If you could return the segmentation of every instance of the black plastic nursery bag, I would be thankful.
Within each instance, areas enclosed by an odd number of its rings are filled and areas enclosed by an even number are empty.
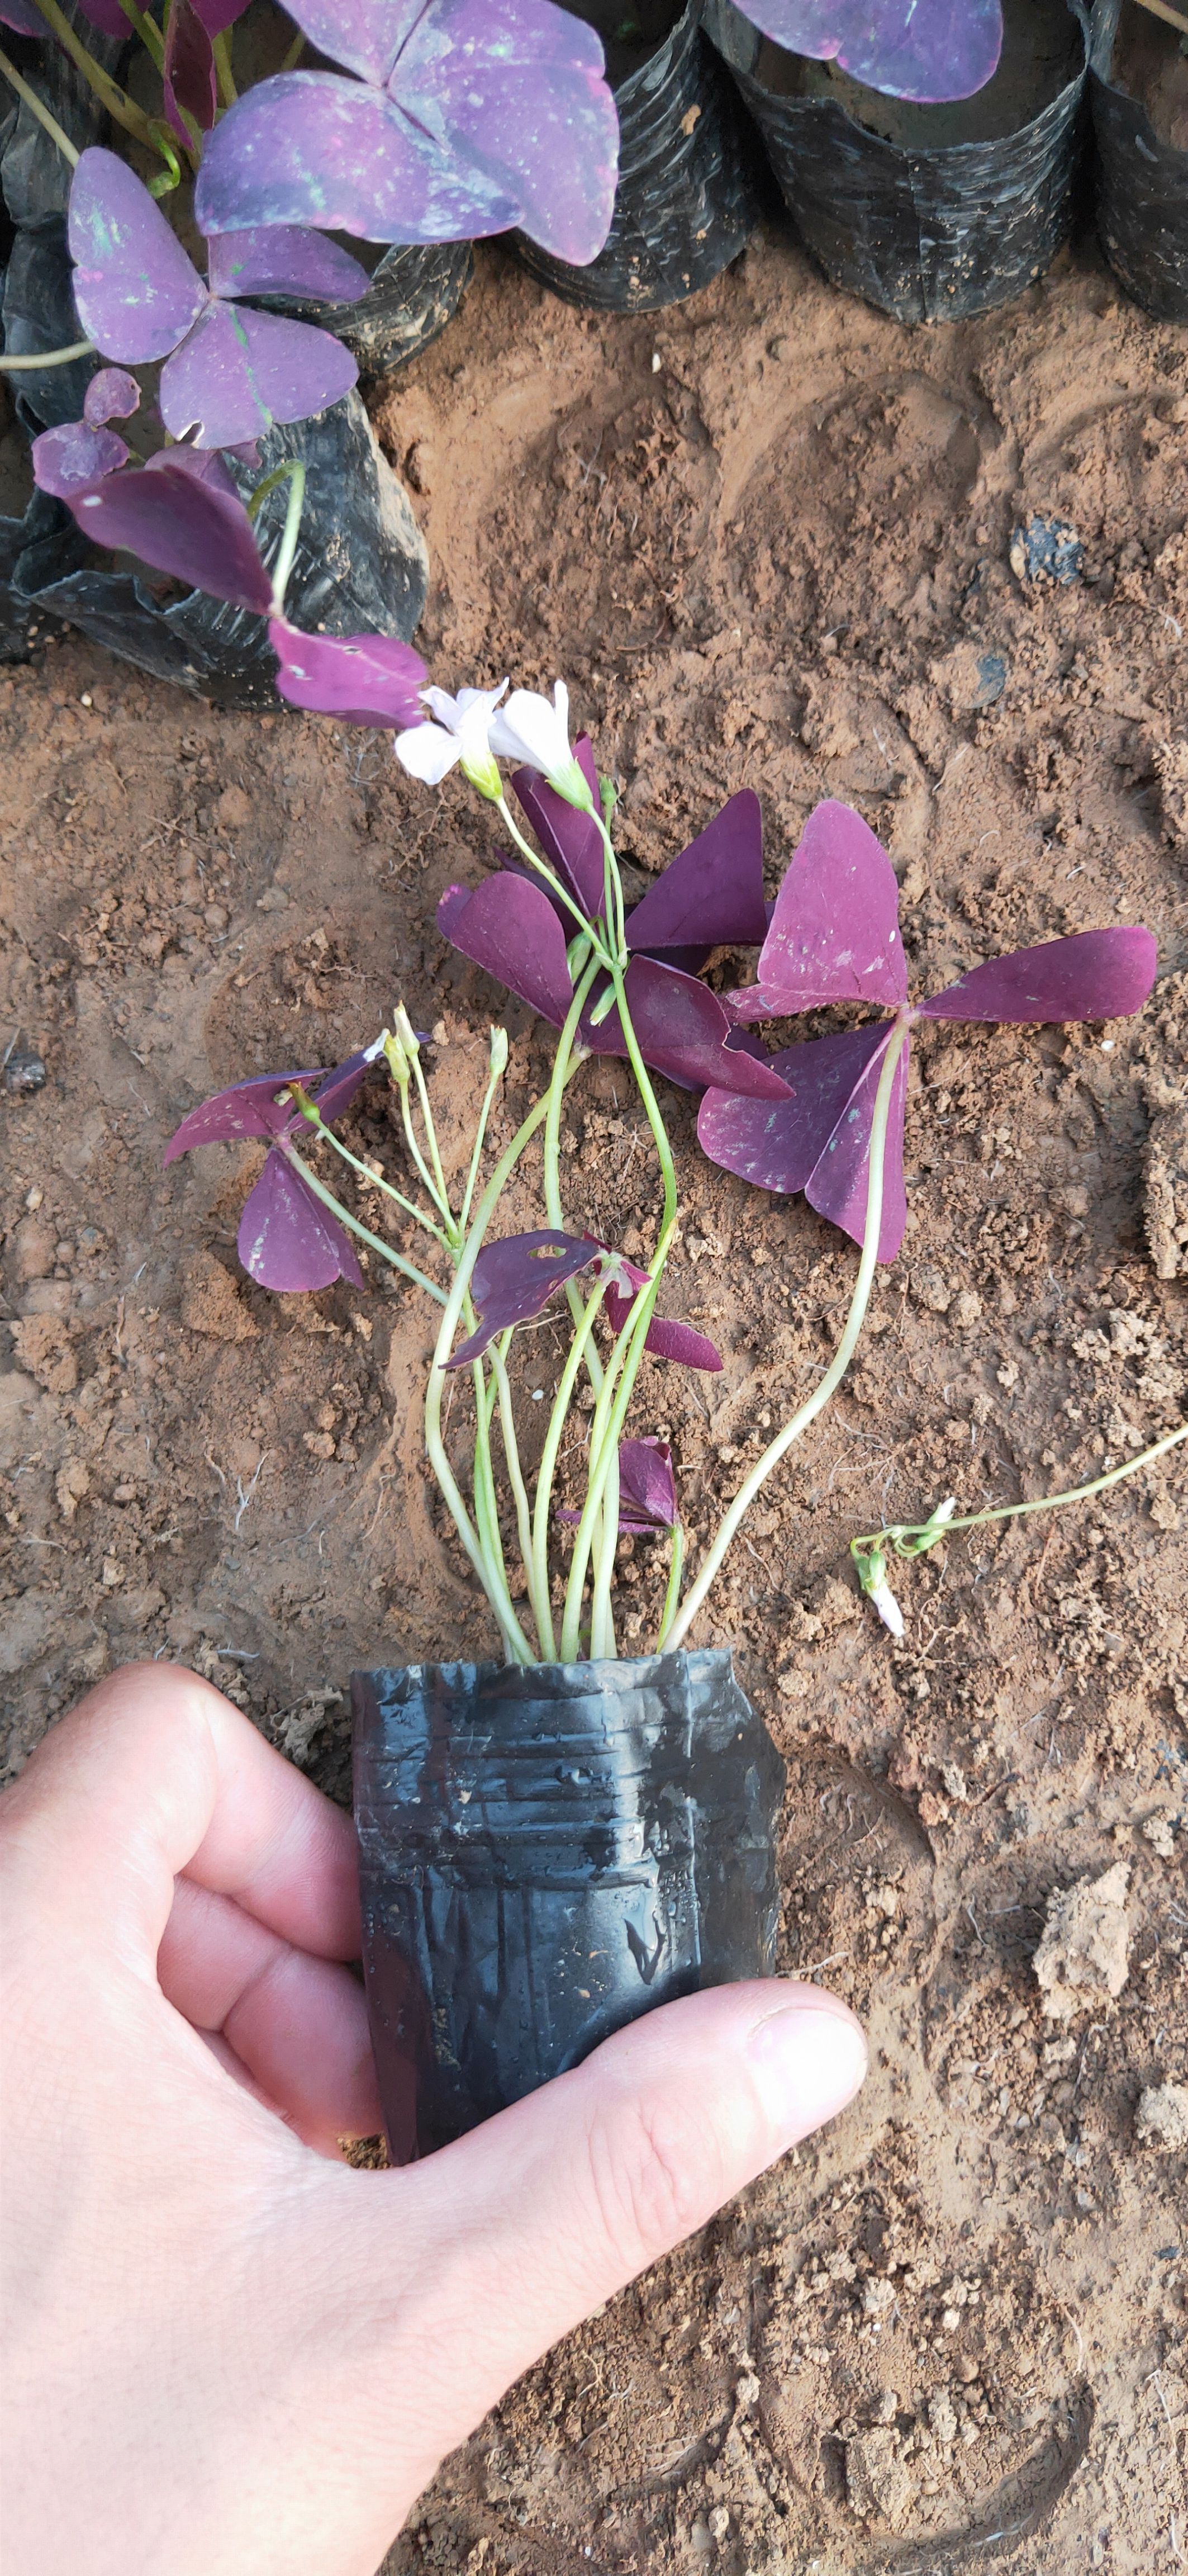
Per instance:
[[[1158,136],[1146,104],[1119,85],[1116,57],[1123,0],[1098,0],[1092,45],[1091,98],[1097,157],[1097,222],[1106,255],[1129,295],[1159,320],[1188,321],[1188,150]],[[1169,70],[1188,84],[1188,64],[1178,73],[1176,31],[1143,13],[1140,31],[1151,49],[1163,46]]]
[[[453,315],[473,274],[473,250],[469,241],[428,244],[395,244],[385,250],[372,271],[369,290],[354,304],[334,303],[324,299],[267,297],[253,299],[271,309],[282,310],[332,332],[351,351],[365,380],[372,381],[395,375],[440,335]],[[350,243],[353,257],[367,246]]]
[[[608,67],[620,118],[619,178],[611,230],[603,250],[589,266],[571,266],[542,250],[522,233],[515,236],[517,255],[530,272],[568,302],[608,311],[647,311],[671,305],[707,285],[742,251],[758,219],[759,207],[751,176],[756,151],[730,83],[700,29],[698,0],[688,0],[642,61],[626,70],[623,59],[641,50],[608,43]],[[593,0],[578,11],[606,40],[629,14],[613,0]],[[660,0],[643,0],[642,19],[671,20],[675,13]]]
[[[729,1653],[701,1649],[626,1661],[516,1668],[490,1662],[356,1673],[352,1678],[355,1813],[359,1844],[365,1968],[372,2034],[390,2149],[400,2163],[437,2147],[575,2064],[619,2026],[681,1993],[772,1972],[778,1909],[775,1845],[785,1766],[734,1677]]]
[[[1034,282],[1050,264],[1071,228],[1086,132],[1087,24],[1081,0],[1006,0],[1003,62],[993,81],[968,101],[926,107],[883,96],[827,64],[784,52],[763,38],[731,0],[703,0],[704,24],[730,67],[760,131],[781,189],[803,239],[833,281],[907,324],[955,320],[1002,305]]]

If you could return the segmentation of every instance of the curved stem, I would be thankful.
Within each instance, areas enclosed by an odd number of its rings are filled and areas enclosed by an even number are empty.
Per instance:
[[[336,1217],[340,1222],[404,1276],[444,1307],[447,1294],[405,1257],[375,1234],[340,1204],[329,1189],[301,1158],[290,1143],[281,1148],[311,1191]]]
[[[451,1249],[447,1236],[409,1199],[382,1176],[376,1173],[347,1147],[332,1129],[318,1118],[309,1118],[307,1122],[318,1136],[330,1144],[343,1160],[370,1186],[380,1191],[406,1213],[448,1253]]]
[[[0,372],[33,372],[44,368],[67,364],[95,351],[95,343],[88,338],[46,353],[0,357]]]
[[[869,1146],[867,1202],[861,1262],[846,1324],[832,1362],[816,1389],[780,1430],[744,1481],[726,1513],[695,1582],[668,1633],[667,1644],[673,1650],[681,1644],[700,1609],[752,1500],[791,1446],[829,1402],[850,1364],[865,1316],[876,1271],[882,1213],[887,1130],[895,1072],[909,1031],[906,1014],[895,1024],[886,1051],[875,1100]]]
[[[50,136],[72,167],[77,167],[80,153],[34,89],[23,77],[6,53],[0,48],[0,71],[18,96]],[[84,343],[72,354],[85,354],[92,344]]]
[[[603,923],[591,923],[550,866],[528,841],[516,823],[505,798],[500,796],[496,809],[521,853],[531,865],[535,874],[545,882],[570,913],[580,929],[592,942],[601,965],[609,969],[614,961],[605,943]]]
[[[972,1530],[999,1521],[1085,1502],[1144,1469],[1188,1437],[1188,1422],[1183,1423],[1139,1454],[1080,1487],[1008,1506],[992,1507],[975,1514],[949,1520],[938,1526],[929,1546],[939,1543],[954,1533]],[[929,1551],[905,1543],[928,1535],[934,1524],[930,1522],[918,1525],[900,1524],[851,1542],[852,1555],[891,1543],[901,1557],[914,1558]]]
[[[79,38],[56,0],[38,0],[38,6],[49,27],[113,119],[121,128],[150,149],[155,147],[150,121],[104,69]]]

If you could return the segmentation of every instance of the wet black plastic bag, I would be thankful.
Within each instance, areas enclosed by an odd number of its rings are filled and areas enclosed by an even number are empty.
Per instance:
[[[729,1653],[705,1650],[623,1661],[524,1668],[456,1663],[353,1675],[355,1813],[359,1845],[365,1967],[372,2034],[390,2148],[398,2162],[430,2151],[578,2062],[617,2027],[681,1993],[773,1971],[778,1904],[774,1845],[785,1766],[735,1679]]]
[[[983,93],[957,105],[921,106],[888,99],[825,66],[785,53],[765,42],[730,0],[704,0],[704,23],[730,67],[758,127],[785,198],[803,239],[833,281],[905,323],[938,323],[990,310],[1018,295],[1047,269],[1072,226],[1087,129],[1087,22],[1079,0],[1008,0],[1003,69]],[[1058,62],[1047,103],[1024,123],[1013,122],[1011,41],[1033,44],[1050,20]]]
[[[353,354],[366,381],[392,377],[436,339],[452,317],[473,274],[473,250],[469,241],[388,247],[373,270],[368,292],[354,304],[333,303],[324,299],[261,297],[252,300],[333,332]],[[352,255],[358,255],[359,244],[350,244]]]
[[[1159,320],[1188,321],[1188,152],[1158,138],[1145,105],[1114,84],[1114,59],[1122,0],[1099,0],[1093,34],[1090,87],[1097,158],[1097,223],[1106,255],[1130,297]]]
[[[607,55],[620,118],[619,178],[611,232],[595,261],[579,268],[555,259],[521,234],[514,236],[518,258],[533,275],[570,303],[608,311],[648,311],[671,305],[712,282],[743,249],[759,218],[759,205],[753,182],[756,147],[729,81],[700,30],[698,0],[689,0],[670,31],[643,63],[616,79],[616,48]],[[590,6],[579,11],[603,33],[625,14],[622,9]]]

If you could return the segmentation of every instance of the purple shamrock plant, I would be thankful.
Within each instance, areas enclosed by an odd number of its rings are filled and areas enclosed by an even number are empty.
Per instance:
[[[964,99],[982,89],[997,70],[1003,39],[1002,0],[739,0],[743,16],[782,48],[819,59],[834,60],[857,80],[881,92],[923,104]]]
[[[459,1538],[494,1610],[509,1662],[614,1656],[613,1569],[621,1534],[667,1548],[669,1572],[656,1649],[681,1645],[752,1499],[841,1383],[858,1342],[879,1261],[893,1258],[904,1230],[903,1105],[910,1027],[925,1019],[1032,1022],[1114,1018],[1141,1008],[1155,975],[1155,943],[1141,927],[1083,934],[980,965],[931,1001],[910,1005],[891,864],[859,816],[834,803],[815,810],[769,915],[756,800],[737,795],[629,910],[610,826],[616,800],[584,737],[573,748],[563,684],[549,698],[507,685],[449,693],[426,686],[395,747],[409,775],[432,782],[456,767],[498,812],[515,850],[478,889],[450,888],[438,919],[452,942],[558,1030],[549,1080],[484,1179],[489,1123],[511,1050],[505,1029],[492,1028],[489,1073],[463,1185],[447,1183],[418,1039],[402,1006],[377,1044],[327,1077],[291,1074],[240,1085],[190,1114],[170,1150],[244,1134],[268,1137],[269,1155],[244,1212],[240,1255],[261,1283],[296,1289],[354,1274],[350,1235],[434,1297],[442,1312],[425,1394],[425,1450]],[[832,1361],[735,1493],[687,1591],[673,1464],[663,1440],[627,1435],[626,1419],[646,1356],[707,1371],[723,1365],[711,1342],[656,1307],[679,1216],[675,1162],[653,1076],[703,1091],[699,1134],[712,1159],[771,1190],[800,1190],[862,1246],[852,1304]],[[652,1259],[643,1266],[565,1217],[560,1123],[566,1092],[586,1059],[611,1047],[627,1057],[663,1181]],[[333,1131],[369,1067],[382,1057],[398,1094],[409,1188],[398,1187]],[[572,1323],[528,1488],[512,1381],[512,1345],[547,1319],[555,1333],[563,1297]],[[338,1198],[307,1155],[325,1146],[433,1243],[445,1280],[431,1279]],[[838,1003],[882,1005],[890,1019],[767,1055],[751,1024]],[[487,1238],[529,1145],[541,1137],[543,1223]],[[445,1392],[469,1369],[474,1395],[474,1454],[468,1499],[445,1438]],[[758,981],[720,998],[698,976],[713,951],[758,948]],[[553,1494],[565,1443],[585,1452],[584,1499],[557,1507]],[[873,1541],[858,1559],[864,1587],[894,1625],[884,1554]],[[529,840],[509,807],[500,763],[514,764],[514,794],[537,839]],[[514,1539],[524,1574],[514,1590],[505,1546]],[[921,1539],[931,1545],[950,1523],[943,1505]],[[570,1554],[564,1575],[555,1564],[563,1530]],[[685,988],[717,1015],[701,1022]],[[654,1012],[659,989],[681,998]]]

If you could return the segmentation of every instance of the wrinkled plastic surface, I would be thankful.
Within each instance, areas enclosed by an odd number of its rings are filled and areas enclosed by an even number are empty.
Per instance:
[[[590,265],[575,268],[546,254],[522,233],[515,236],[517,253],[527,270],[561,297],[577,305],[624,312],[660,309],[709,284],[742,251],[759,217],[752,173],[756,156],[735,96],[700,28],[698,0],[690,0],[671,33],[648,60],[614,87],[620,122],[619,177],[610,232],[604,248]]]
[[[1092,47],[1091,98],[1097,157],[1096,211],[1098,227],[1107,258],[1130,297],[1159,320],[1188,321],[1188,153],[1158,139],[1144,105],[1112,84],[1111,74],[1122,0],[1099,0]]]
[[[704,1650],[625,1661],[516,1669],[494,1663],[415,1667],[353,1675],[355,1813],[359,1844],[365,1968],[373,2042],[391,2153],[401,2163],[435,2148],[579,2062],[615,2029],[671,1998],[707,1986],[773,1972],[778,1905],[775,1845],[785,1766],[734,1677],[729,1653]]]
[[[804,240],[833,282],[907,324],[934,324],[991,310],[1020,294],[1047,269],[1071,229],[1087,127],[1087,63],[1033,120],[1001,139],[911,150],[869,130],[832,99],[777,94],[756,77],[762,39],[730,0],[704,0],[704,24],[726,59],[759,130],[786,202]],[[1068,0],[1085,46],[1087,22],[1077,0]],[[922,108],[916,117],[952,119],[952,108]]]
[[[455,312],[473,274],[473,251],[469,241],[425,245],[399,244],[390,247],[375,266],[366,294],[353,304],[259,296],[254,301],[292,313],[333,333],[352,353],[365,379],[393,376],[439,336]]]

